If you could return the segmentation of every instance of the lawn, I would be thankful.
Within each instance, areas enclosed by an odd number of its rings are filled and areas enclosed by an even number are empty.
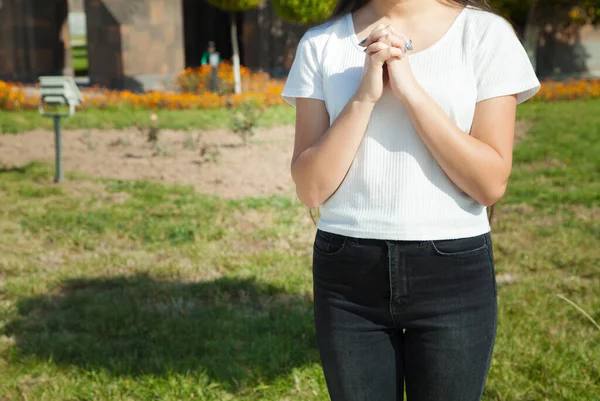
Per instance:
[[[72,46],[72,50],[73,66],[76,76],[88,76],[88,53],[86,44],[76,46]]]
[[[68,129],[124,129],[141,124],[148,125],[152,114],[156,114],[159,118],[160,127],[166,129],[191,130],[225,128],[230,124],[230,111],[226,109],[206,110],[179,110],[175,111],[163,110],[152,110],[117,107],[102,110],[92,109],[77,112],[74,117],[63,119],[63,128]],[[0,133],[17,133],[41,129],[51,130],[53,126],[52,119],[43,117],[36,111],[8,111],[0,110]],[[267,108],[261,118],[260,125],[265,126],[292,124],[294,120],[294,109],[288,106],[282,105]]]
[[[311,242],[315,231],[307,210],[294,198],[276,197],[229,200],[198,194],[188,187],[152,183],[94,179],[73,173],[62,187],[51,184],[53,166],[35,163],[23,167],[0,171],[0,391],[0,400],[327,400],[312,324]],[[600,330],[560,294],[600,321],[600,124],[600,101],[521,105],[518,116],[537,123],[515,150],[514,169],[507,195],[497,207],[492,234],[499,289],[499,325],[497,342],[484,398],[488,401],[597,401],[600,390]]]

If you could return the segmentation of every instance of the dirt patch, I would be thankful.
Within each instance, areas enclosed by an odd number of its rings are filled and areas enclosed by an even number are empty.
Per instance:
[[[499,284],[511,284],[516,282],[519,280],[519,276],[515,274],[507,273],[503,274],[500,274],[496,275],[496,282]]]
[[[111,193],[107,191],[105,187],[89,181],[66,181],[62,186],[67,194],[76,197],[88,196],[103,202],[121,204],[126,202],[130,198],[129,194],[122,192]]]
[[[237,198],[249,196],[267,196],[273,194],[294,195],[294,188],[289,169],[293,149],[294,129],[290,126],[259,130],[247,146],[243,146],[240,138],[225,129],[206,132],[189,132],[161,130],[158,147],[153,147],[139,130],[111,131],[81,130],[63,132],[63,171],[81,172],[97,177],[129,180],[140,179],[191,185],[201,193],[212,194],[228,198]],[[0,136],[0,161],[8,167],[21,166],[35,160],[54,162],[54,135],[47,131],[34,131],[28,133]]]
[[[600,207],[588,207],[581,205],[567,205],[567,209],[568,209],[574,212],[576,217],[584,221],[600,221]]]
[[[534,122],[526,120],[518,120],[520,121],[516,121],[514,143],[515,145],[519,143],[524,139],[535,124]]]
[[[518,204],[501,205],[497,208],[497,212],[504,215],[506,214],[527,215],[534,213],[535,209],[533,206],[523,203]]]
[[[202,132],[189,132],[166,130],[160,132],[158,146],[152,146],[138,129],[119,131],[83,130],[63,132],[63,171],[68,172],[81,172],[96,177],[130,180],[137,179],[191,185],[200,193],[211,194],[227,198],[258,197],[276,194],[295,196],[294,186],[289,169],[294,143],[294,126],[284,126],[259,130],[245,147],[240,138],[227,130],[218,130]],[[30,162],[39,160],[54,163],[54,134],[47,131],[35,131],[16,135],[0,135],[0,161],[8,167],[22,166]],[[534,124],[528,121],[516,121],[515,142],[521,141]],[[116,195],[114,201],[119,202],[125,199]]]

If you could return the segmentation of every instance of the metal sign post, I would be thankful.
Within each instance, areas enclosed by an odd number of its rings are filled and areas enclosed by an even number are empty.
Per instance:
[[[55,182],[59,184],[62,180],[61,152],[61,125],[60,127],[61,120],[61,116],[54,116],[55,143],[56,153],[55,151],[56,171],[56,175]]]
[[[61,149],[61,117],[72,117],[75,113],[76,106],[82,103],[82,96],[75,82],[72,77],[64,76],[48,76],[39,78],[41,94],[40,95],[39,111],[42,116],[54,118],[56,161],[56,175],[55,182],[59,184],[62,180]],[[60,113],[57,111],[49,111],[45,109],[45,105],[54,107],[69,106],[69,113]]]

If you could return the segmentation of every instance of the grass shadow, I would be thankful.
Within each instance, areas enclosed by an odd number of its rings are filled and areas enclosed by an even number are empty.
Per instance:
[[[185,374],[205,374],[225,388],[233,391],[259,383],[268,383],[302,365],[315,363],[318,359],[313,327],[312,300],[302,294],[289,294],[274,286],[251,279],[223,278],[208,282],[187,282],[160,281],[145,274],[102,279],[80,279],[66,281],[51,294],[21,299],[17,304],[18,316],[5,327],[6,334],[16,339],[15,357],[32,357],[52,361],[59,366],[76,366],[86,370],[102,370],[114,375],[136,377],[145,375],[168,376],[175,372]]]

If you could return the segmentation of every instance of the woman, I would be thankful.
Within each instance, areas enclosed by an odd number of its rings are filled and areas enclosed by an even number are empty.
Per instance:
[[[313,250],[314,306],[317,340],[329,393],[333,401],[402,400],[404,387],[409,401],[473,401],[481,399],[490,364],[497,328],[497,297],[490,227],[485,210],[503,197],[511,169],[516,105],[535,95],[540,86],[526,53],[509,23],[473,0],[456,0],[448,3],[437,0],[341,0],[333,19],[308,31],[301,40],[282,96],[296,107],[296,131],[291,170],[299,199],[310,208],[321,208]]]

